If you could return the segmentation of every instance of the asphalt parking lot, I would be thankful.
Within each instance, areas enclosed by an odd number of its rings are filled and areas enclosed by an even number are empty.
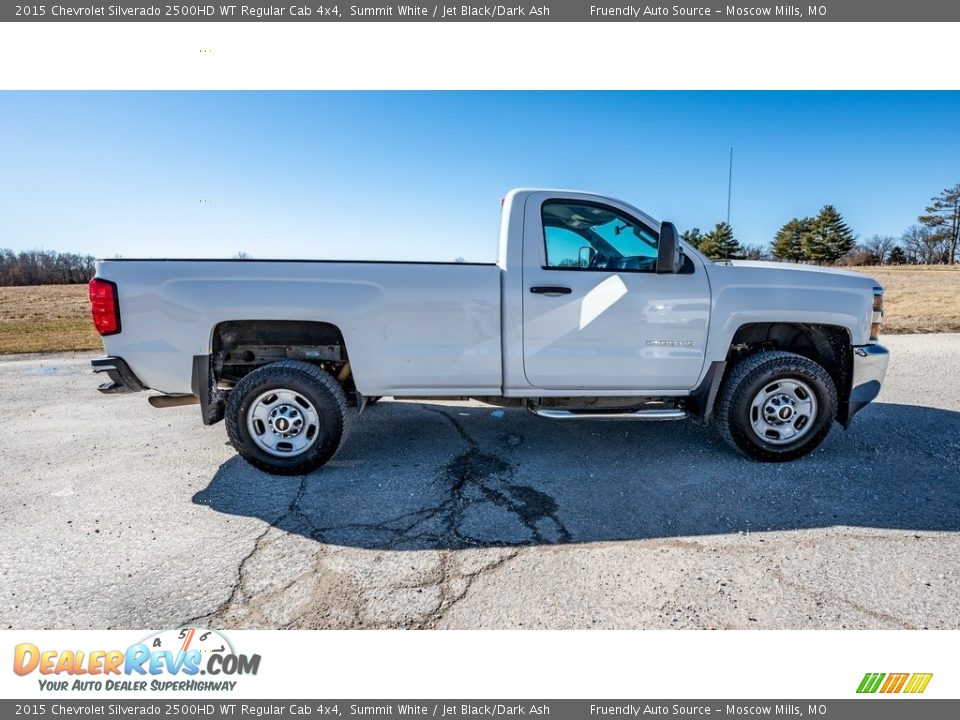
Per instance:
[[[277,478],[253,470],[231,452],[222,425],[204,428],[196,406],[157,410],[146,404],[146,394],[106,397],[97,393],[86,355],[0,357],[0,513],[0,604],[3,628],[163,628],[193,621],[212,627],[394,628],[960,628],[960,385],[957,380],[960,334],[885,337],[894,359],[880,400],[859,415],[848,433],[837,426],[817,453],[793,464],[761,465],[733,455],[712,433],[687,423],[559,423],[476,404],[383,402],[365,411],[332,464],[306,478]]]

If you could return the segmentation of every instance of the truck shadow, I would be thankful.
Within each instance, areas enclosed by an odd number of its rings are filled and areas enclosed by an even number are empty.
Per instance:
[[[237,457],[226,462],[193,501],[222,513],[260,518],[275,527],[331,544],[374,549],[417,550],[593,542],[841,526],[926,531],[960,531],[960,413],[926,407],[879,403],[864,409],[847,433],[837,426],[822,447],[808,458],[789,464],[758,464],[735,455],[710,432],[688,423],[564,423],[537,419],[522,411],[502,411],[487,407],[387,402],[368,410],[331,464],[304,478],[278,478],[259,472]]]

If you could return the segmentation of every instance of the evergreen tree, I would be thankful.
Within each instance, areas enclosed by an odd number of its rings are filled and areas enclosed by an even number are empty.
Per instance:
[[[855,243],[855,237],[851,230],[835,207],[831,205],[825,205],[820,212],[812,221],[807,231],[802,235],[801,244],[805,258],[818,264],[825,263],[833,263],[851,250]]]
[[[681,240],[682,240],[698,250],[703,240],[703,235],[698,228],[693,228],[693,229],[685,231],[681,234]]]
[[[907,256],[903,249],[898,245],[893,247],[888,256],[887,260],[889,265],[902,265],[907,263]]]
[[[925,214],[920,216],[918,220],[930,229],[934,238],[942,241],[946,247],[946,262],[953,265],[956,261],[958,244],[960,240],[960,184],[946,189],[932,199],[931,205],[926,208]]]
[[[785,260],[799,262],[805,259],[802,243],[803,236],[809,231],[813,220],[809,218],[794,218],[783,225],[777,233],[772,243],[771,250],[773,257],[779,260]]]
[[[698,249],[710,259],[734,259],[742,256],[742,248],[739,242],[735,237],[732,227],[725,222],[719,222],[713,230],[704,235]]]

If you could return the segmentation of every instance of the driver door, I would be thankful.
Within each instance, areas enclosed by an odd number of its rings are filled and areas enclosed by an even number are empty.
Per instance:
[[[636,211],[589,196],[575,195],[554,196],[544,193],[530,196],[525,207],[523,242],[523,342],[525,375],[530,385],[547,390],[584,390],[633,391],[689,390],[695,386],[703,366],[709,311],[709,287],[704,269],[692,258],[686,258],[682,272],[675,274],[655,273],[659,228],[638,218]]]

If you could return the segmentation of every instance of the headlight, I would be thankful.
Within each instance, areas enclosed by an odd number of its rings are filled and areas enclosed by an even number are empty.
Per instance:
[[[874,287],[872,316],[870,332],[870,341],[878,341],[879,335],[881,331],[883,323],[883,289],[879,287]]]

